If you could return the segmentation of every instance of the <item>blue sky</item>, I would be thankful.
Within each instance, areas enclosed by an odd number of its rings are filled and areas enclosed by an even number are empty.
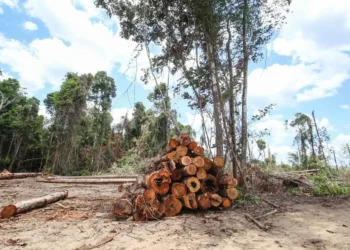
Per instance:
[[[287,23],[266,47],[266,56],[263,61],[250,67],[249,86],[249,114],[271,103],[276,103],[277,107],[271,114],[258,123],[252,125],[252,129],[271,129],[271,136],[266,138],[271,150],[280,160],[285,159],[288,152],[295,150],[292,145],[293,131],[285,130],[283,123],[287,119],[291,120],[296,112],[303,112],[309,114],[314,110],[320,125],[327,127],[332,137],[331,147],[336,147],[340,158],[340,145],[350,142],[350,2],[346,0],[293,0],[291,13],[288,17]],[[153,82],[146,86],[140,81],[141,68],[148,65],[147,56],[142,52],[137,61],[133,59],[135,44],[119,37],[117,20],[108,18],[102,10],[96,9],[92,0],[62,0],[58,1],[46,0],[0,0],[0,67],[4,73],[4,77],[16,77],[26,89],[29,95],[33,95],[42,101],[48,93],[58,89],[65,74],[70,71],[81,73],[95,72],[99,70],[107,71],[116,80],[118,96],[114,100],[112,112],[116,122],[127,112],[131,113],[134,102],[143,101],[149,108],[151,104],[147,100],[147,96],[154,86]],[[201,134],[201,122],[199,114],[194,113],[186,107],[186,103],[178,97],[172,99],[174,107],[182,113],[181,121],[192,126]],[[175,83],[180,74],[170,77],[171,83]],[[43,103],[40,111],[44,113]],[[166,72],[162,78],[167,78]]]

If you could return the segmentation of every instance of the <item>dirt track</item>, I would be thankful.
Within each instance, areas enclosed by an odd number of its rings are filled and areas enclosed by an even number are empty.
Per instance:
[[[0,207],[9,203],[47,194],[51,192],[65,189],[69,190],[69,198],[61,202],[8,219],[0,219],[0,249],[63,249],[67,250],[80,248],[85,245],[97,243],[106,237],[113,237],[113,240],[97,249],[236,249],[350,249],[350,199],[318,199],[309,197],[286,199],[282,200],[277,197],[268,197],[274,202],[282,205],[284,212],[278,214],[261,221],[272,228],[266,232],[262,231],[253,224],[246,221],[244,217],[245,208],[234,209],[222,212],[211,211],[206,213],[192,214],[185,214],[180,216],[147,223],[135,223],[131,221],[115,221],[108,213],[111,201],[116,197],[117,185],[76,185],[37,183],[32,179],[23,180],[7,180],[0,181]],[[273,209],[267,206],[260,207],[248,207],[249,213],[260,214]]]

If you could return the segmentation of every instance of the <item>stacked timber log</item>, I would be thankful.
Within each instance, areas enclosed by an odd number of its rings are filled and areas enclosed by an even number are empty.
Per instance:
[[[230,174],[223,172],[224,162],[222,156],[217,156],[212,160],[204,156],[204,149],[195,142],[191,140],[187,134],[182,134],[176,139],[170,139],[166,152],[160,159],[153,164],[152,171],[148,175],[142,176],[138,179],[137,187],[124,194],[113,203],[113,213],[119,219],[123,219],[133,216],[134,221],[143,221],[178,215],[183,210],[206,210],[212,208],[219,208],[226,209],[231,207],[233,201],[238,197],[239,193],[236,187],[238,183],[236,179]]]

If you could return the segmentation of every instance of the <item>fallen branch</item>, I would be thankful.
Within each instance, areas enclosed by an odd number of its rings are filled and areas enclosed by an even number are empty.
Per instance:
[[[252,222],[256,225],[261,229],[265,231],[267,230],[267,227],[262,224],[255,219],[249,214],[245,214],[245,216],[247,220]]]
[[[263,201],[272,206],[276,208],[281,208],[279,206],[264,198],[262,198]]]
[[[105,237],[103,240],[98,243],[94,245],[85,246],[75,249],[78,250],[89,250],[100,247],[101,246],[108,243],[109,242],[113,240],[113,237]]]
[[[268,217],[269,216],[277,213],[278,212],[277,208],[276,210],[271,211],[263,215],[259,216],[255,218],[257,220]]]
[[[62,192],[58,192],[50,194],[45,196],[24,201],[6,206],[1,210],[0,214],[1,218],[7,218],[15,215],[16,214],[22,213],[38,208],[42,207],[48,204],[53,203],[59,200],[65,199],[68,195],[68,191],[64,191]]]
[[[7,179],[14,179],[23,178],[32,177],[36,177],[40,175],[40,173],[12,173],[8,171],[6,169],[0,173],[0,180]]]
[[[135,178],[135,180],[138,176],[137,175],[123,176],[110,175],[92,176],[55,176],[57,175],[53,176],[46,177],[46,179],[81,179],[122,179],[127,178],[125,179]]]
[[[48,178],[43,178],[39,177],[35,179],[37,182],[52,183],[56,183],[75,184],[108,184],[125,183],[136,182],[137,179],[135,178],[125,178],[105,179],[77,179],[53,178],[52,177]]]

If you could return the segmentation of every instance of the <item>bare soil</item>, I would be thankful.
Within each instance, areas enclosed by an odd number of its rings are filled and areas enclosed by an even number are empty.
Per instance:
[[[275,209],[266,203],[237,207],[224,211],[211,211],[193,214],[186,213],[179,216],[145,223],[136,223],[132,221],[116,221],[109,212],[112,201],[118,196],[117,185],[75,185],[43,183],[36,183],[34,179],[29,178],[22,180],[6,180],[0,181],[0,207],[14,202],[28,199],[67,189],[70,195],[67,199],[27,213],[18,215],[12,218],[0,220],[0,249],[66,249],[83,249],[82,247],[97,243],[108,237],[114,237],[111,241],[96,249],[221,249],[350,249],[350,199],[303,197],[286,197],[282,195],[266,195],[268,199],[281,207],[281,212],[261,220],[262,224],[269,226],[269,230],[263,231],[245,219],[244,214],[249,213],[255,216],[261,215]]]

